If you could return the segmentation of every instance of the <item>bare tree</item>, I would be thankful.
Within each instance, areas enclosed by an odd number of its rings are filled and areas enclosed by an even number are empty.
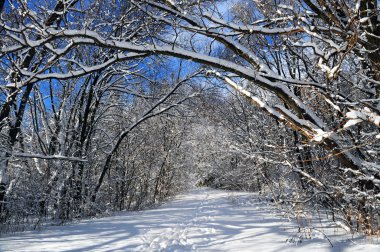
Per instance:
[[[124,4],[98,1],[93,5],[85,1],[58,1],[50,16],[42,18],[21,1],[16,1],[22,8],[18,11],[14,10],[10,16],[17,22],[2,18],[0,24],[3,35],[1,53],[4,70],[10,74],[2,83],[2,90],[6,97],[0,113],[2,131],[9,130],[9,144],[2,153],[0,201],[4,201],[5,191],[8,185],[7,161],[19,134],[27,103],[33,88],[38,83],[95,77],[104,69],[117,68],[126,63],[141,60],[163,59],[167,56],[190,60],[202,64],[208,77],[219,79],[273,119],[266,121],[271,125],[287,125],[297,148],[303,141],[309,144],[309,149],[297,152],[300,159],[295,169],[305,181],[314,181],[312,187],[324,193],[350,210],[354,209],[366,220],[374,214],[367,199],[376,199],[380,189],[377,154],[380,120],[379,108],[380,54],[379,50],[380,24],[378,1],[334,1],[330,0],[266,1],[259,2],[243,1],[237,2],[228,17],[219,8],[220,1],[166,1],[134,0]],[[94,202],[114,156],[123,140],[141,121],[137,120],[120,134],[107,157],[91,197]],[[322,162],[327,159],[333,159],[332,163],[340,184],[328,184],[315,176],[313,162]],[[150,118],[156,108],[154,106],[139,119]],[[368,233],[372,232],[369,221],[363,221]],[[80,135],[88,135],[85,123]],[[77,175],[80,179],[82,169],[79,164]],[[83,104],[87,102],[93,98],[85,96]],[[109,13],[103,18],[98,18],[100,13]],[[350,208],[349,201],[354,201],[355,206]],[[74,13],[69,18],[65,18],[66,13]],[[81,117],[85,122],[88,118],[89,114]],[[90,89],[96,84],[87,82]],[[91,52],[85,57],[80,52]]]

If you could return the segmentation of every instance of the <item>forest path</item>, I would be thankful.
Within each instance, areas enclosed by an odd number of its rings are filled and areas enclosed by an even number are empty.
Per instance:
[[[198,188],[178,196],[173,200],[155,209],[138,212],[124,212],[115,214],[115,216],[98,219],[86,220],[79,223],[62,226],[52,226],[38,232],[29,232],[0,238],[0,251],[149,251],[292,251],[380,251],[380,246],[375,238],[366,239],[358,238],[352,239],[340,229],[331,225],[330,228],[320,228],[316,222],[312,224],[315,229],[299,229],[297,223],[280,216],[277,211],[260,200],[256,194],[241,192],[234,192],[202,188]],[[320,230],[328,235],[329,240],[324,237]],[[334,246],[331,247],[329,239]]]

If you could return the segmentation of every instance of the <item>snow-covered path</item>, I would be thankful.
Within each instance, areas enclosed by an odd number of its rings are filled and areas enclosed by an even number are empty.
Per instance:
[[[241,192],[232,192],[208,189],[195,189],[187,193],[179,196],[172,201],[156,209],[139,212],[122,213],[115,216],[100,219],[83,221],[77,224],[50,227],[40,232],[31,232],[0,238],[0,251],[162,251],[309,251],[380,251],[380,245],[371,243],[378,242],[374,237],[369,240],[355,239],[355,243],[348,235],[342,235],[340,230],[335,228],[330,230],[323,229],[324,232],[331,234],[329,237],[334,246],[333,248],[320,232],[315,230],[308,233],[299,233],[297,224],[275,215],[269,207],[259,201],[253,194]],[[286,241],[298,241],[299,236],[309,236],[310,239],[305,239],[300,243]]]

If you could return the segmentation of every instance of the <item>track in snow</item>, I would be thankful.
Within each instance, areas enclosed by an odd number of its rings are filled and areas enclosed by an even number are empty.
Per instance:
[[[286,251],[380,251],[380,245],[371,243],[378,242],[373,238],[369,240],[358,239],[352,240],[349,235],[343,235],[341,230],[336,228],[322,229],[329,237],[334,246],[332,247],[327,239],[317,230],[311,230],[307,233],[299,232],[297,223],[275,215],[272,208],[259,201],[255,194],[240,192],[232,192],[208,189],[195,189],[187,193],[180,195],[170,202],[156,209],[137,212],[120,213],[112,217],[83,221],[77,224],[49,227],[41,232],[29,232],[0,238],[0,251],[144,251]]]

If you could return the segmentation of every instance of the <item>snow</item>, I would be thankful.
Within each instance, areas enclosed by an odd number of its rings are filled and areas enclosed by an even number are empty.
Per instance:
[[[72,161],[79,162],[86,162],[89,160],[76,157],[71,157],[60,155],[47,155],[32,153],[27,153],[15,152],[11,152],[12,156],[17,157],[29,158],[38,159],[42,159],[46,160],[51,159],[56,159]],[[38,167],[38,163],[36,166]],[[38,171],[38,168],[37,169]]]
[[[0,238],[0,251],[167,251],[332,251],[380,251],[380,246],[375,238],[354,238],[341,228],[324,221],[325,226],[321,227],[318,221],[307,220],[308,226],[299,227],[298,223],[282,216],[264,201],[260,201],[257,194],[242,192],[236,192],[199,188],[177,197],[172,201],[158,208],[139,212],[122,212],[110,217],[92,220],[86,220],[79,223],[62,226],[53,226],[41,231],[29,232]],[[299,223],[306,222],[299,217]]]
[[[226,21],[217,17],[211,13],[206,12],[202,14],[204,16],[215,23],[214,27],[208,27],[217,29],[222,26],[227,27],[234,30],[239,31],[254,33],[269,34],[267,35],[273,34],[277,35],[282,34],[286,34],[300,32],[304,29],[301,27],[296,27],[274,28],[268,28],[263,26],[251,25],[241,25],[230,22],[226,22]]]
[[[363,121],[362,119],[352,119],[348,120],[344,125],[343,128],[348,128],[357,124]]]
[[[364,109],[356,110],[350,110],[350,111],[346,113],[346,117],[350,119],[355,119],[359,120],[359,119],[368,121],[377,126],[380,127],[380,115],[374,111],[373,113],[370,108],[366,107],[362,108]]]

